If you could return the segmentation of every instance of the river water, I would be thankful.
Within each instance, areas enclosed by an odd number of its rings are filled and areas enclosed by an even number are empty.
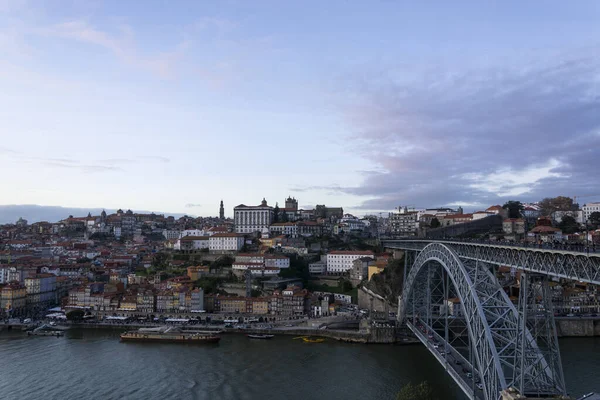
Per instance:
[[[393,399],[404,383],[428,380],[439,399],[464,399],[453,382],[422,345],[372,345],[348,344],[331,341],[319,344],[304,343],[289,336],[280,336],[268,341],[246,339],[243,335],[225,334],[218,345],[120,343],[117,330],[70,330],[65,337],[28,337],[22,332],[0,332],[0,399],[182,399],[311,399]],[[594,390],[600,392],[600,338],[561,339],[562,357],[568,386],[574,396]]]

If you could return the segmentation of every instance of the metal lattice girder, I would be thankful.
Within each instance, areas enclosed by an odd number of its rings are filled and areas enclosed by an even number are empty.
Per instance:
[[[460,258],[481,261],[491,264],[512,267],[526,271],[561,278],[596,284],[600,284],[600,253],[593,253],[589,254],[563,250],[552,250],[490,244],[485,244],[469,242],[421,240],[392,240],[384,242],[384,247],[420,251],[433,242],[444,244],[452,248]]]
[[[405,316],[412,316],[413,323],[420,318],[426,320],[426,324],[431,326],[432,289],[436,283],[432,268],[442,266],[447,273],[460,300],[467,327],[470,345],[473,350],[473,366],[481,381],[485,399],[498,399],[501,390],[513,385],[515,375],[515,363],[523,358],[516,348],[520,330],[519,317],[516,309],[486,264],[471,261],[463,263],[454,250],[444,244],[433,243],[422,249],[411,268],[404,286],[399,315],[401,322]],[[533,381],[536,387],[555,387],[554,378],[549,372],[533,337],[526,331],[520,347],[528,356],[522,373],[527,374],[527,381]]]

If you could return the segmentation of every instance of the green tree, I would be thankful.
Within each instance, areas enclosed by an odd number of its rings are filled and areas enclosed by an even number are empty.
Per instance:
[[[515,201],[511,200],[507,202],[503,205],[504,209],[508,210],[508,217],[511,218],[520,218],[524,207],[520,201]]]
[[[579,230],[579,226],[575,218],[569,215],[564,215],[560,223],[559,222],[559,227],[562,231],[563,233],[568,234],[574,233],[578,231]]]
[[[397,396],[397,400],[433,400],[433,390],[425,380],[418,385],[414,385],[411,383],[405,384],[400,391]]]
[[[275,223],[279,222],[279,217],[280,209],[278,205],[278,203],[276,203],[276,205],[273,211],[274,211],[273,220],[272,222]]]
[[[433,217],[431,221],[430,226],[432,228],[437,228],[441,226],[441,224],[437,217]]]
[[[289,222],[288,216],[286,212],[284,211],[281,216],[281,222]]]
[[[542,216],[550,216],[553,212],[558,211],[574,211],[578,209],[578,205],[573,203],[573,199],[565,196],[560,196],[553,198],[545,198],[538,203]]]
[[[591,213],[587,221],[590,225],[591,224],[594,229],[598,229],[600,226],[600,212],[594,212],[592,213]]]

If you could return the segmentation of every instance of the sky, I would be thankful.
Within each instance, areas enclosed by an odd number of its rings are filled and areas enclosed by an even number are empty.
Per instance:
[[[33,204],[70,207],[151,210],[209,216],[216,215],[222,198],[229,217],[237,204],[259,204],[263,197],[272,205],[294,195],[302,208],[325,203],[359,215],[391,211],[399,206],[429,207],[462,205],[465,210],[475,210],[512,199],[531,201],[560,195],[580,197],[580,203],[600,199],[600,4],[596,0],[527,2],[435,1],[214,1],[0,0],[0,204]]]

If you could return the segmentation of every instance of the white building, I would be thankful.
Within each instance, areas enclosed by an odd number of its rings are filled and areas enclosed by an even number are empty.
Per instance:
[[[195,251],[209,248],[209,236],[195,236],[187,235],[189,236],[184,236],[177,240],[174,246],[174,250],[191,251]]]
[[[4,284],[9,282],[16,281],[20,282],[21,280],[21,272],[16,269],[18,268],[14,267],[4,267],[0,268],[0,284]]]
[[[164,229],[162,232],[163,237],[168,240],[174,239],[178,239],[180,235],[181,232],[177,230],[172,230]]]
[[[552,216],[553,221],[556,223],[560,223],[565,216],[570,216],[574,218],[578,224],[583,224],[584,222],[584,211],[582,210],[578,210],[576,211],[554,211],[551,216]]]
[[[289,268],[290,266],[290,260],[288,257],[281,255],[265,255],[264,259],[264,263],[266,267],[278,268],[281,269]]]
[[[180,238],[187,236],[205,236],[206,234],[204,230],[194,229],[187,229],[189,230],[184,230],[180,232],[180,236],[177,237]]]
[[[273,208],[267,205],[267,202],[264,198],[259,206],[247,206],[243,204],[234,207],[234,217],[235,233],[249,233],[262,232],[265,228],[268,230],[273,220],[274,213]]]
[[[327,273],[336,273],[345,272],[352,269],[354,260],[364,257],[374,258],[373,252],[369,251],[332,251],[327,254]]]
[[[590,215],[594,212],[600,212],[600,202],[592,202],[594,203],[589,203],[585,204],[582,208],[584,216],[585,221],[589,220]]]
[[[237,251],[241,250],[244,244],[244,236],[234,233],[219,233],[221,234],[216,234],[209,237],[209,249],[211,252],[230,251]]]
[[[309,266],[309,273],[312,275],[321,275],[326,273],[327,271],[327,265],[326,261],[317,261],[319,262],[310,263]]]
[[[296,223],[286,222],[288,223],[278,223],[272,224],[269,228],[269,230],[272,235],[289,235],[294,237],[298,235],[298,227]]]

